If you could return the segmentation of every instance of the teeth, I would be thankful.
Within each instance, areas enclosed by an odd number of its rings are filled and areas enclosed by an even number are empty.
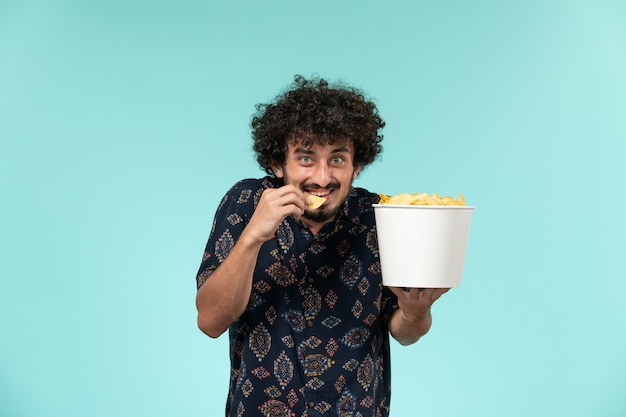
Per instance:
[[[309,192],[309,194],[318,196],[319,197],[326,197],[329,193],[330,195],[330,192],[326,192],[320,193]]]

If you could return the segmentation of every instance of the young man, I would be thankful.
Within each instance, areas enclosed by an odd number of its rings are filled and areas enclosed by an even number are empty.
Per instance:
[[[258,113],[252,120],[254,144],[258,162],[268,175],[264,178],[243,180],[234,185],[220,203],[197,277],[198,326],[210,337],[217,338],[228,329],[230,341],[231,379],[226,409],[226,416],[294,417],[299,416],[388,416],[390,397],[390,356],[389,333],[404,346],[416,342],[431,326],[430,307],[447,289],[413,289],[387,288],[382,285],[373,204],[379,201],[379,195],[351,185],[353,180],[381,151],[383,121],[373,103],[365,99],[361,91],[342,85],[332,86],[323,79],[308,80],[297,76],[293,85],[272,103],[257,106]],[[310,209],[311,200],[323,198],[323,205]]]

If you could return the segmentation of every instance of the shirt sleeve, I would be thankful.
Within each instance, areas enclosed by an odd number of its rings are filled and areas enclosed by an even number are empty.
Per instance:
[[[213,222],[212,229],[210,233],[196,278],[197,289],[201,286],[218,267],[222,263],[241,235],[250,218],[263,191],[258,182],[251,180],[243,180],[234,185],[225,195],[218,206]]]

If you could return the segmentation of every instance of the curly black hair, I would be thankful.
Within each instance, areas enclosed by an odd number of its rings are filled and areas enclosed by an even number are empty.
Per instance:
[[[318,77],[308,80],[299,75],[295,75],[293,84],[272,103],[256,105],[257,114],[253,115],[251,124],[254,143],[253,147],[258,162],[268,175],[274,176],[271,166],[272,162],[284,165],[288,143],[302,141],[302,146],[310,146],[314,144],[331,144],[347,140],[352,142],[355,150],[354,165],[364,167],[373,162],[382,151],[381,142],[384,136],[379,132],[386,124],[379,115],[376,105],[371,101],[367,100],[361,90],[339,83],[330,86],[328,81]]]

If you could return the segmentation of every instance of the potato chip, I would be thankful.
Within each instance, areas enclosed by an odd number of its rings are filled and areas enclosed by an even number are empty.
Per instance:
[[[458,192],[458,199],[448,196],[441,196],[434,192],[432,196],[426,193],[416,193],[412,194],[406,193],[401,193],[391,196],[380,194],[379,204],[390,204],[413,205],[428,205],[451,206],[466,206],[466,201],[462,194]]]
[[[326,200],[327,199],[311,194],[308,197],[309,201],[308,208],[311,209],[316,209],[322,205]]]

